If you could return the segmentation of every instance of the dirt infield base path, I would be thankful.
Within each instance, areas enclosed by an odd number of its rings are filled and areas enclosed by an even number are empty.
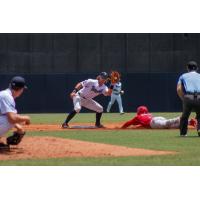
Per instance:
[[[25,126],[25,130],[28,131],[68,131],[77,129],[82,130],[93,130],[97,131],[106,130],[123,130],[119,128],[122,126],[123,122],[117,122],[119,123],[114,123],[104,124],[105,128],[97,128],[93,125],[90,123],[72,123],[70,124],[70,128],[65,129],[61,128],[61,125],[57,124],[32,124],[28,126]],[[125,130],[129,130],[146,129],[141,127],[139,128],[137,128],[132,126],[128,128]],[[188,126],[189,129],[194,129],[194,127]],[[156,130],[155,128],[154,130]],[[159,130],[158,128],[157,130]]]
[[[71,123],[70,126],[70,128],[65,129],[61,128],[61,125],[59,124],[32,124],[28,126],[25,126],[25,130],[28,131],[61,131],[65,130],[65,131],[77,129],[88,130],[102,130],[119,129],[122,124],[123,123],[113,123],[105,124],[105,128],[96,128],[93,124],[89,123]]]
[[[36,136],[32,137],[24,137],[23,141],[16,148],[12,147],[10,151],[0,152],[0,160],[8,160],[31,159],[44,159],[53,158],[76,157],[108,157],[131,156],[142,156],[159,155],[174,154],[177,152],[167,151],[160,151],[143,149],[135,148],[130,148],[122,146],[111,145],[98,143],[88,142],[76,140],[66,139],[54,137],[43,137]]]

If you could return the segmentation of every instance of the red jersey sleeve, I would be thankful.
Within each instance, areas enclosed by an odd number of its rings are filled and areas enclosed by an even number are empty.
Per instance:
[[[126,122],[122,127],[122,128],[126,128],[132,125],[136,125],[134,126],[141,125],[143,127],[148,128],[150,127],[150,123],[152,119],[152,115],[150,114],[140,114],[142,115],[138,115],[134,117],[134,118],[129,121]]]
[[[139,125],[138,122],[137,116],[132,119],[128,121],[124,124],[123,124],[122,128],[126,128],[130,126],[131,125]]]

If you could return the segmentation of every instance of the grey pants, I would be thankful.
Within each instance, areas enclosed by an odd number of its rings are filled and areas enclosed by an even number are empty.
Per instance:
[[[188,120],[190,115],[192,111],[194,111],[196,112],[197,124],[197,130],[200,130],[200,95],[195,96],[193,95],[185,95],[183,99],[183,111],[182,115],[180,119],[180,135],[185,135],[187,134],[188,124]]]

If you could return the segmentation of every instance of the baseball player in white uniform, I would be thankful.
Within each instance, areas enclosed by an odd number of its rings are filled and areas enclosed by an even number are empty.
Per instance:
[[[24,134],[24,130],[23,129],[22,124],[30,124],[30,117],[25,115],[21,115],[17,114],[17,111],[15,107],[15,98],[19,97],[23,92],[26,87],[24,78],[19,76],[15,76],[17,77],[13,77],[9,85],[9,88],[0,92],[0,137],[1,137],[14,127],[15,128],[17,129],[16,134]],[[0,143],[0,147],[5,147],[8,145],[1,142]]]
[[[78,83],[70,95],[73,100],[74,108],[72,112],[68,115],[65,121],[62,125],[62,128],[69,128],[68,122],[77,114],[75,113],[79,113],[82,107],[84,107],[88,109],[96,112],[96,121],[95,126],[98,128],[104,128],[104,126],[100,122],[103,111],[103,107],[97,102],[92,99],[99,95],[104,94],[102,95],[107,96],[111,95],[113,87],[112,84],[109,89],[105,84],[106,83],[108,78],[108,74],[105,72],[101,72],[97,77],[97,79],[89,79]]]
[[[122,88],[122,85],[120,81],[116,83],[113,86],[113,90],[112,92],[110,101],[107,107],[107,112],[110,112],[110,110],[115,101],[117,101],[119,108],[119,110],[120,114],[124,114],[122,103],[121,93],[122,94],[124,94],[124,91],[120,88]]]

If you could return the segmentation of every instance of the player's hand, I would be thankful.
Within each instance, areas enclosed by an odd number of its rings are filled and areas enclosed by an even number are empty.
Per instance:
[[[77,94],[74,92],[73,91],[70,95],[70,96],[73,100],[73,97]]]
[[[30,123],[30,117],[29,116],[25,116],[25,125],[29,125]]]
[[[120,94],[123,95],[124,93],[123,89],[122,91],[121,89]]]
[[[16,125],[15,123],[15,128],[16,128],[18,133],[20,134],[24,133],[24,129],[23,129],[22,125],[17,123]]]

